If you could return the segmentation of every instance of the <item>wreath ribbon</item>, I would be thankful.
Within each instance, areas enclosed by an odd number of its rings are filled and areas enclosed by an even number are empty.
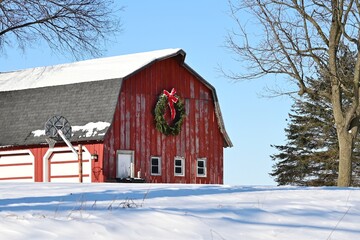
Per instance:
[[[173,87],[170,93],[166,90],[163,90],[163,92],[166,96],[168,101],[168,104],[170,109],[171,115],[171,119],[174,120],[176,115],[176,111],[174,107],[174,103],[177,103],[178,99],[175,95],[176,93],[175,87],[174,89]]]

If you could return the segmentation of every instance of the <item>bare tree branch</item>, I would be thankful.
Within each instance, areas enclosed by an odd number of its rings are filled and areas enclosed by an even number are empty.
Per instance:
[[[75,58],[82,58],[87,55],[96,56],[101,54],[104,43],[117,33],[121,31],[120,19],[118,15],[122,7],[116,7],[114,2],[109,0],[66,0],[62,1],[48,0],[0,0],[0,50],[6,53],[6,48],[14,46],[24,50],[33,44],[45,41],[51,49],[57,52],[64,53],[70,52]]]
[[[241,73],[229,74],[233,80],[252,79],[268,75],[286,75],[295,81],[299,89],[298,94],[319,94],[331,100],[340,148],[339,181],[339,186],[349,186],[351,177],[351,159],[354,140],[358,133],[360,114],[360,7],[359,0],[246,0],[229,0],[231,15],[239,29],[231,31],[226,39],[227,46],[235,54],[240,62],[247,67],[247,73]],[[326,88],[316,88],[308,86],[308,80],[318,76],[319,72],[329,81]],[[352,65],[351,74],[345,72],[350,66],[340,62],[340,57],[344,48],[349,52],[354,53],[354,65]],[[256,22],[248,29],[242,16],[251,13],[251,23]],[[256,37],[250,34],[256,28]],[[263,33],[259,39],[259,32]]]

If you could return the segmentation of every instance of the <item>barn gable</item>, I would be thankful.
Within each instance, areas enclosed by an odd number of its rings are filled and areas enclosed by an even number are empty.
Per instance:
[[[219,128],[220,131],[223,136],[224,140],[224,144],[222,145],[226,148],[227,147],[231,147],[233,146],[229,136],[228,135],[226,131],[222,116],[222,115],[215,88],[200,75],[188,65],[185,63],[184,62],[184,67],[187,69],[194,75],[205,85],[211,90],[214,103],[215,111],[217,117]]]
[[[0,147],[45,144],[43,128],[45,121],[54,115],[64,115],[73,127],[73,135],[71,141],[99,141],[103,139],[112,122],[123,79],[126,79],[155,62],[173,57],[177,58],[180,62],[194,74],[212,91],[219,127],[224,139],[224,147],[231,147],[232,143],[226,133],[217,99],[215,89],[184,62],[185,52],[180,49],[167,49],[156,51],[90,60],[67,64],[23,70],[0,74],[0,143]]]

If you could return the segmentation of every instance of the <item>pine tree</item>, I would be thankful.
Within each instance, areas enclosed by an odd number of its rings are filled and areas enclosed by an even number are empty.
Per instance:
[[[273,171],[270,175],[274,177],[276,182],[281,185],[320,186],[329,186],[336,185],[337,171],[337,161],[338,157],[337,148],[336,131],[332,123],[328,121],[331,114],[331,109],[327,108],[326,103],[314,102],[309,99],[305,100],[296,100],[292,107],[292,112],[289,116],[290,122],[288,126],[285,130],[288,141],[285,146],[274,146],[280,153],[270,156],[274,161],[279,160],[273,167]]]
[[[280,152],[271,156],[272,160],[275,161],[271,175],[279,185],[321,186],[332,186],[337,184],[339,153],[339,149],[331,103],[331,100],[316,94],[310,94],[305,97],[295,100],[289,115],[289,124],[285,130],[288,141],[285,146],[279,145],[271,145]],[[339,67],[342,71],[341,79],[343,84],[351,86],[347,81],[353,77],[354,61],[353,55],[349,49],[343,48],[342,53],[338,60]],[[360,186],[360,142],[358,137],[354,145],[352,177],[352,186]],[[330,87],[320,69],[318,79],[308,79],[309,86],[322,91],[330,91]],[[345,93],[341,96],[345,106],[351,97]]]

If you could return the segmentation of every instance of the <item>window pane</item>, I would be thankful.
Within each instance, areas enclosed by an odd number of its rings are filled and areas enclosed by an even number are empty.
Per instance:
[[[160,159],[156,158],[152,158],[152,165],[156,165],[157,167],[158,164],[158,160]]]
[[[204,169],[202,168],[198,168],[198,175],[204,175]]]
[[[152,174],[159,174],[159,170],[158,166],[152,166]]]
[[[177,159],[176,161],[175,159],[175,166],[181,166],[182,165],[182,161]]]
[[[198,167],[204,167],[204,161],[200,160],[198,162]]]
[[[182,174],[182,168],[180,167],[175,167],[175,173],[178,174]]]

